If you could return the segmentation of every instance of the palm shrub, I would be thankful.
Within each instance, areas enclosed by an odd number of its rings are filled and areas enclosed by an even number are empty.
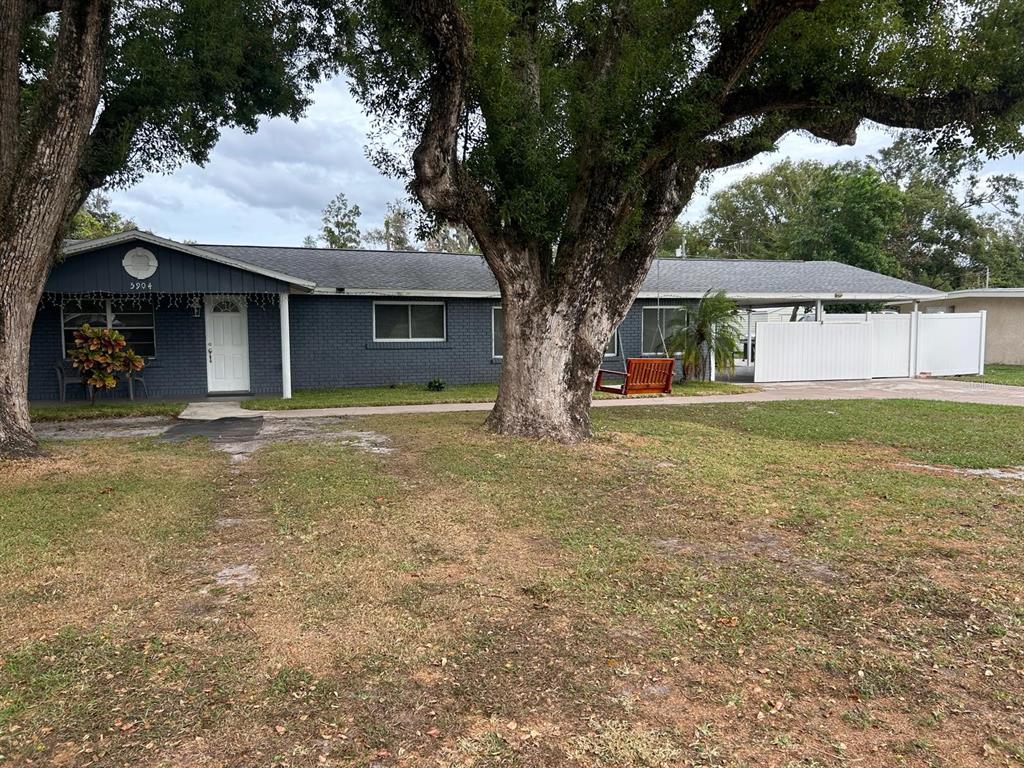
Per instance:
[[[142,370],[145,364],[144,360],[129,347],[125,338],[118,330],[107,328],[95,328],[86,323],[73,333],[75,346],[67,352],[74,368],[78,370],[90,393],[91,402],[95,402],[96,391],[100,389],[114,389],[119,382],[118,374],[125,373],[129,374]]]
[[[710,379],[711,368],[710,361],[714,360],[716,369],[732,373],[735,368],[735,358],[741,346],[741,332],[735,320],[737,306],[723,291],[713,292],[709,290],[702,298],[693,312],[688,312],[670,328],[670,334],[666,341],[667,354],[681,356],[684,372],[687,379],[702,380]]]

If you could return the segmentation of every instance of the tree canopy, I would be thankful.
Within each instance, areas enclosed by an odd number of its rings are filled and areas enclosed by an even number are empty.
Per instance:
[[[383,246],[386,250],[397,251],[407,251],[418,250],[413,229],[413,213],[401,199],[387,204],[387,211],[381,227],[371,229],[366,233],[365,238],[369,243]]]
[[[320,246],[339,249],[358,248],[361,243],[361,234],[358,225],[361,211],[358,205],[349,203],[345,193],[338,193],[325,207],[322,213],[320,230],[315,234],[307,236],[304,241],[305,247],[315,247]]]
[[[923,127],[943,149],[973,143],[995,152],[1024,148],[1021,132],[1024,63],[1017,52],[1024,27],[1024,12],[1015,0],[911,3],[796,0],[762,3],[631,0],[609,8],[598,2],[559,4],[467,0],[424,4],[441,11],[456,7],[465,27],[463,47],[443,66],[464,68],[459,139],[463,213],[486,197],[493,224],[544,244],[543,253],[575,238],[577,209],[600,168],[602,191],[617,190],[624,199],[614,231],[623,239],[641,223],[646,189],[679,161],[707,170],[740,162],[770,148],[786,131],[805,130],[832,141],[851,143],[858,123],[866,118],[897,127]],[[406,135],[410,146],[419,143],[438,83],[439,70],[430,54],[440,32],[425,28],[428,11],[381,0],[348,0],[353,26],[346,57],[358,97],[383,128]],[[410,174],[413,168],[406,158],[381,146],[376,156],[383,168]]]
[[[1020,178],[1007,174],[979,175],[979,160],[959,154],[939,156],[904,136],[865,163],[780,162],[763,172],[746,177],[714,195],[704,216],[694,225],[703,247],[696,254],[722,258],[836,260],[944,289],[976,286],[987,270],[991,285],[1019,283],[1024,266],[1024,255],[1014,248],[1014,235],[1020,231]]]
[[[125,186],[139,179],[145,172],[174,170],[184,162],[204,164],[224,128],[235,127],[254,132],[262,115],[282,115],[297,119],[309,102],[308,87],[323,75],[327,61],[326,37],[316,29],[316,20],[323,18],[329,3],[316,0],[270,0],[266,2],[184,0],[174,3],[114,2],[106,40],[100,100],[79,172],[78,189],[84,198],[91,190],[110,185]],[[51,61],[58,45],[57,26],[50,15],[41,12],[30,21],[22,50],[20,111],[27,128],[40,119]],[[60,2],[35,3],[42,10],[63,11]]]
[[[84,240],[94,239],[126,231],[137,229],[136,222],[111,209],[109,198],[101,192],[97,191],[89,195],[86,201],[74,215],[69,226],[68,235],[69,239]]]

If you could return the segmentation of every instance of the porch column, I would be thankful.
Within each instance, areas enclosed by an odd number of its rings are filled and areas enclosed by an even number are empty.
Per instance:
[[[820,299],[815,301],[815,320],[822,323],[824,314],[823,305],[822,301]]]
[[[289,293],[280,293],[279,297],[280,319],[281,364],[282,378],[282,397],[289,400],[292,396],[290,345],[289,300]]]
[[[746,313],[746,328],[745,351],[744,361],[748,367],[751,363],[751,351],[752,347],[751,340],[751,326],[752,310],[748,306]]]

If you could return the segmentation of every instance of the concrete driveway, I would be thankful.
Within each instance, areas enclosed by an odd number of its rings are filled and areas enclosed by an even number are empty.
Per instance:
[[[902,398],[1019,406],[1024,406],[1024,387],[1018,387],[943,379],[885,379],[875,380],[762,384],[759,389],[736,394],[693,396],[645,397],[594,400],[593,406],[597,408],[674,405],[696,405],[714,403],[762,402],[791,400],[878,399],[897,399]],[[348,407],[266,411],[243,410],[237,401],[192,403],[181,413],[181,418],[205,420],[229,417],[249,417],[262,416],[268,419],[287,419],[316,417],[478,411],[488,411],[493,407],[491,402],[412,405]]]

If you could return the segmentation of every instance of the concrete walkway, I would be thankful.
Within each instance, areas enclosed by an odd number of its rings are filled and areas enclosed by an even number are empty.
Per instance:
[[[593,407],[616,407],[690,405],[717,403],[767,402],[793,400],[892,399],[900,398],[1020,406],[1024,408],[1024,387],[1019,387],[943,379],[887,379],[883,380],[784,383],[760,385],[760,390],[726,395],[676,396],[645,398],[600,399],[593,402]],[[185,419],[207,420],[219,418],[263,417],[273,419],[478,411],[489,411],[493,404],[489,402],[382,406],[361,406],[265,411],[242,409],[239,400],[191,403],[179,417]]]

